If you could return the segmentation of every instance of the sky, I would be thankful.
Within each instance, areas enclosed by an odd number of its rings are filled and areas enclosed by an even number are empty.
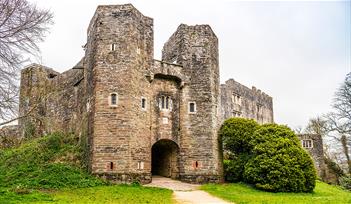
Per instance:
[[[160,59],[162,46],[182,22],[189,25],[202,24],[209,24],[219,39],[220,74],[222,83],[231,78],[249,87],[254,86],[273,97],[274,113],[274,119],[276,123],[288,125],[292,128],[305,127],[309,119],[330,112],[335,91],[342,83],[347,73],[351,72],[351,1],[232,1],[228,0],[218,1],[190,1],[178,0],[174,1],[138,0],[133,1],[103,0],[62,0],[58,1],[36,0],[28,0],[32,3],[36,3],[38,7],[50,9],[54,14],[54,24],[43,43],[40,43],[41,58],[33,61],[62,72],[74,66],[84,55],[83,46],[86,42],[86,31],[97,5],[132,3],[143,14],[154,19],[154,39],[155,59]]]

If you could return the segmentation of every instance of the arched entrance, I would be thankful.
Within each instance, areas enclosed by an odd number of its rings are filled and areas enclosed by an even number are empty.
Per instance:
[[[177,144],[171,140],[166,139],[162,139],[155,143],[152,147],[152,175],[158,175],[166,177],[174,178],[175,179],[179,177],[178,160],[178,158],[179,148]]]

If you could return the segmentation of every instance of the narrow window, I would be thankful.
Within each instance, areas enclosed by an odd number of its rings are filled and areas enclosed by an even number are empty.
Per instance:
[[[143,98],[141,100],[141,105],[142,109],[146,110],[146,100],[147,99]]]
[[[189,113],[195,113],[196,111],[196,103],[194,102],[189,102]]]
[[[198,161],[195,162],[195,167],[198,168]]]
[[[137,169],[140,170],[144,169],[144,162],[140,161],[138,161],[137,165]]]
[[[164,109],[165,107],[165,97],[163,96],[161,96],[161,101],[162,105],[161,108]]]
[[[166,109],[168,109],[169,105],[169,97],[167,95],[166,100]]]
[[[117,94],[115,93],[113,93],[109,96],[111,97],[110,101],[111,99],[110,105],[114,106],[117,105]]]
[[[110,170],[114,170],[113,169],[114,165],[113,167],[113,162],[110,162]]]
[[[111,50],[114,51],[116,50],[116,44],[114,43],[112,44],[111,45]]]

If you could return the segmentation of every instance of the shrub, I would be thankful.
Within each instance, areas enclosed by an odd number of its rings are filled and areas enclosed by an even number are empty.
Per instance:
[[[264,125],[256,130],[250,144],[255,145],[252,151],[252,157],[245,166],[244,173],[244,178],[245,182],[255,185],[257,188],[268,191],[279,192],[312,192],[315,186],[316,174],[312,160],[306,151],[301,146],[297,137],[292,130],[285,126],[279,125],[271,124],[269,125]]]
[[[231,182],[238,182],[243,180],[243,176],[244,168],[245,164],[246,164],[250,157],[249,154],[245,153],[243,153],[236,156],[231,157],[230,160],[224,160],[224,170],[225,180]]]
[[[224,148],[225,150],[235,154],[240,154],[245,152],[249,152],[252,148],[251,144],[250,146],[250,141],[252,138],[254,131],[259,127],[258,123],[253,120],[250,120],[242,118],[230,118],[225,121],[220,130],[219,133],[220,139],[221,137],[223,142]]]

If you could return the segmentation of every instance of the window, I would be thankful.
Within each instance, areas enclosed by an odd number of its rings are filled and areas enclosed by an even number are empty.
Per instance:
[[[233,117],[241,117],[242,113],[239,111],[234,110],[232,113]]]
[[[109,170],[113,170],[114,169],[114,165],[113,162],[110,162],[109,165]]]
[[[137,169],[140,170],[144,169],[144,162],[140,161],[138,161],[137,165]]]
[[[118,97],[117,93],[111,93],[109,99],[109,105],[111,106],[115,106],[113,107],[117,106],[118,101]]]
[[[118,44],[115,43],[111,44],[111,50],[114,51],[116,50],[117,46],[117,45]]]
[[[167,95],[166,100],[166,109],[169,109],[169,97]]]
[[[142,96],[141,103],[141,108],[144,110],[146,110],[146,99],[143,97]]]
[[[312,140],[302,140],[302,146],[305,148],[312,148],[313,146]]]
[[[161,96],[161,108],[164,109],[165,107],[165,97],[163,96]]]
[[[196,103],[194,102],[189,102],[189,113],[196,113]]]
[[[167,110],[171,110],[172,108],[171,109],[172,105],[172,101],[171,97],[167,96],[161,96],[159,99],[159,105],[160,109]]]

